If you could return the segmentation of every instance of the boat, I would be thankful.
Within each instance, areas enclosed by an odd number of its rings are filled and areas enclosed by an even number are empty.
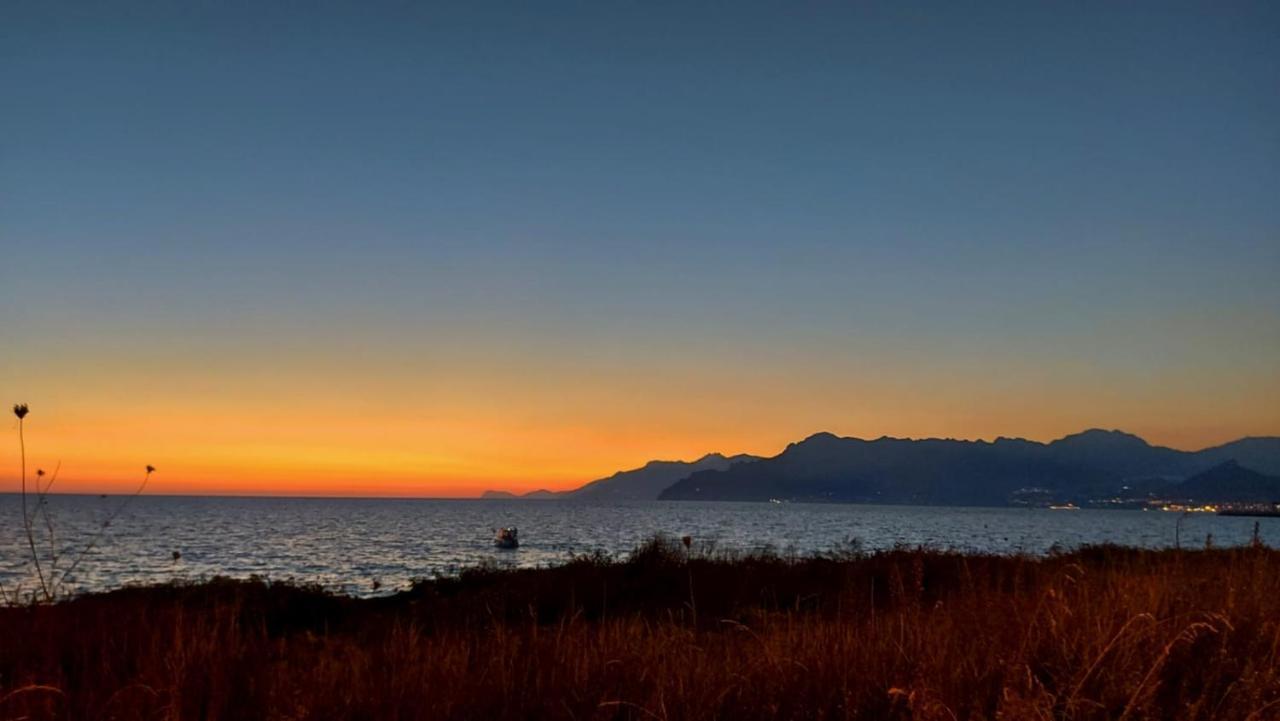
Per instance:
[[[493,541],[495,547],[503,549],[514,549],[519,546],[518,537],[518,530],[514,527],[505,527],[496,529]]]

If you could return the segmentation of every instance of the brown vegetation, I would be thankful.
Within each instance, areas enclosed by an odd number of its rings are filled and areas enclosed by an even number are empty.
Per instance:
[[[722,557],[655,541],[626,563],[591,557],[546,570],[475,569],[456,579],[427,582],[394,597],[359,600],[293,586],[231,581],[128,589],[61,602],[0,609],[0,719],[756,719],[1280,719],[1280,552],[1261,548],[1188,552],[1093,548],[1042,560],[909,550],[828,558]]]

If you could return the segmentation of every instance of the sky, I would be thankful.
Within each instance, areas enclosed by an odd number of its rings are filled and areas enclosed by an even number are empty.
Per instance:
[[[1280,8],[1276,3],[847,3],[553,2],[528,3],[4,3],[0,23],[0,401],[30,403],[25,429],[31,465],[60,466],[62,491],[124,491],[154,463],[152,492],[466,497],[485,489],[567,488],[652,459],[692,459],[711,451],[771,454],[818,430],[859,437],[1054,438],[1090,427],[1120,428],[1187,450],[1280,430]],[[0,482],[17,483],[17,421],[5,417]]]

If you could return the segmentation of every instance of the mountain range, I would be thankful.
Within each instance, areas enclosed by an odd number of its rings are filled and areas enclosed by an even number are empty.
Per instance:
[[[1157,498],[1207,502],[1280,500],[1280,437],[1251,437],[1193,452],[1152,445],[1138,436],[1120,431],[1092,429],[1047,443],[1003,437],[991,442],[947,439],[849,438],[821,432],[792,444],[774,458],[711,453],[695,461],[653,461],[639,468],[622,471],[569,491],[538,490],[520,496],[500,491],[486,491],[484,498],[570,499],[609,502],[659,499],[668,500],[861,502],[960,505],[1042,504],[1050,502],[1129,501]]]
[[[666,488],[659,496],[663,500],[817,501],[975,505],[1002,505],[1028,499],[1067,501],[1132,498],[1154,495],[1218,501],[1280,499],[1280,437],[1248,438],[1195,452],[1155,446],[1130,433],[1093,429],[1048,443],[1002,437],[993,442],[944,439],[913,440],[884,437],[872,441],[820,433],[790,445],[780,455],[718,471],[696,472]],[[1247,487],[1250,498],[1239,497]]]

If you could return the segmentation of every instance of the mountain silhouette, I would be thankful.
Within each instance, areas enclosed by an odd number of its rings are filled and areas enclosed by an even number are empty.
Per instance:
[[[656,500],[662,491],[693,473],[705,471],[713,472],[727,470],[737,464],[758,460],[758,457],[743,454],[727,457],[719,453],[712,453],[692,462],[654,460],[640,468],[618,472],[609,477],[593,481],[564,495],[572,498],[605,501],[636,500]]]
[[[1165,447],[1153,446],[1138,436],[1116,430],[1091,429],[1080,433],[1070,435],[1047,444],[1048,455],[1062,462],[1085,465],[1124,478],[1139,476],[1181,478],[1205,467],[1203,462],[1197,462],[1191,454]]]
[[[576,499],[607,502],[616,501],[655,500],[664,489],[695,472],[711,470],[726,470],[735,464],[757,460],[758,457],[745,454],[728,456],[718,453],[710,453],[693,462],[656,460],[650,462],[639,468],[617,472],[608,477],[592,481],[576,489],[558,492],[539,490],[519,495],[503,491],[485,491],[481,497],[488,499]]]
[[[1258,472],[1280,466],[1280,438],[1251,438],[1196,452],[1154,446],[1139,437],[1125,432],[1093,429],[1045,444],[1021,439],[1000,438],[993,442],[944,439],[913,440],[884,437],[873,440],[840,437],[822,432],[790,445],[778,456],[719,470],[697,471],[663,491],[659,498],[668,500],[821,501],[940,504],[949,505],[1000,505],[1011,502],[1017,495],[1030,493],[1063,500],[1085,500],[1131,493],[1133,484],[1162,488],[1212,468],[1239,451]],[[1219,494],[1227,501],[1234,487],[1227,485]]]
[[[1197,456],[1217,464],[1230,460],[1235,460],[1242,466],[1272,476],[1280,476],[1280,438],[1272,437],[1248,437],[1219,446],[1213,447],[1197,452]]]
[[[1244,467],[1234,460],[1229,460],[1193,476],[1172,489],[1175,494],[1186,499],[1209,502],[1227,499],[1235,501],[1280,502],[1280,477],[1263,474]]]

